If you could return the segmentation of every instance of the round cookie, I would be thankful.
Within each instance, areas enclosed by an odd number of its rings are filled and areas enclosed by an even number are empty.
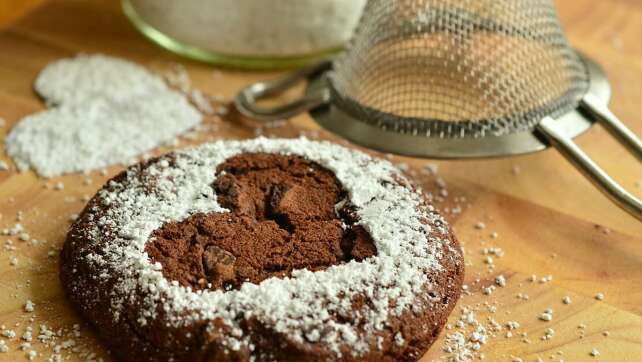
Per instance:
[[[369,361],[418,360],[436,338],[458,298],[463,280],[463,258],[458,243],[446,223],[402,174],[388,162],[334,144],[303,139],[281,140],[259,138],[247,141],[221,141],[170,154],[131,167],[107,183],[90,202],[70,230],[62,252],[61,279],[69,298],[122,360],[259,361],[284,360],[316,361],[320,360]]]

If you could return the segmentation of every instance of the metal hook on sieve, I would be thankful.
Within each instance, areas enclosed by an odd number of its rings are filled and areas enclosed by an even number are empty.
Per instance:
[[[536,127],[556,149],[593,183],[596,187],[615,203],[630,214],[640,220],[642,220],[642,201],[627,191],[615,181],[590,158],[571,138],[566,136],[564,130],[560,128],[561,124],[551,117],[545,117]],[[625,141],[623,142],[632,152],[638,159],[642,154],[642,148],[639,139],[611,114],[613,119],[606,119],[598,118],[613,134],[617,134],[617,138]]]
[[[615,181],[590,158],[570,137],[566,136],[559,123],[551,117],[545,117],[536,127],[546,138],[558,150],[603,193],[622,208],[642,221],[642,201],[627,191]],[[589,117],[593,118],[599,122],[622,144],[639,160],[642,161],[642,143],[633,132],[624,125],[609,109],[606,102],[590,92],[583,97],[578,107],[586,112]]]
[[[642,161],[642,143],[633,132],[624,125],[610,110],[606,104],[598,97],[591,93],[585,95],[580,104],[580,108],[586,110],[591,116],[595,118],[615,137],[640,161]]]
[[[281,78],[254,83],[243,89],[239,92],[235,99],[235,105],[241,114],[260,121],[269,122],[285,119],[310,110],[324,104],[330,102],[330,92],[326,89],[322,89],[318,92],[313,94],[309,94],[290,102],[280,105],[272,107],[265,107],[259,106],[257,102],[261,99],[277,95],[286,91],[301,81],[306,80],[331,68],[332,64],[330,60],[326,60],[303,68],[295,71]]]

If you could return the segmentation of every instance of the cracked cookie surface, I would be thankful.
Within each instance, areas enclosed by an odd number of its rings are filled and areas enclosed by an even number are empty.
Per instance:
[[[195,289],[238,289],[244,282],[259,283],[267,278],[289,276],[296,269],[320,270],[355,259],[360,260],[376,254],[376,249],[369,234],[360,226],[354,224],[358,220],[345,200],[346,193],[332,172],[299,156],[258,153],[236,155],[218,166],[216,179],[212,186],[216,192],[218,203],[230,211],[229,213],[199,213],[179,222],[167,223],[153,233],[145,249],[152,261],[161,263],[164,277]]]

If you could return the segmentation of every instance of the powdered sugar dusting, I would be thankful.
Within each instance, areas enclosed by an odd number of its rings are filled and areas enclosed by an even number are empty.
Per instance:
[[[71,59],[64,59],[47,66],[41,73],[35,83],[36,90],[50,103],[58,106],[23,118],[12,130],[6,140],[7,153],[12,157],[21,171],[32,167],[42,176],[49,177],[63,174],[97,169],[119,163],[124,163],[153,148],[172,140],[178,135],[197,125],[202,117],[182,94],[169,89],[161,79],[149,73],[142,67],[120,59],[99,55],[80,55]]]
[[[349,344],[353,354],[364,353],[391,316],[399,315],[431,287],[425,273],[442,269],[439,261],[448,241],[427,237],[432,228],[446,228],[445,222],[413,190],[397,181],[404,179],[389,162],[373,159],[365,154],[328,143],[311,142],[305,139],[281,140],[259,138],[251,141],[227,141],[208,144],[190,150],[177,152],[170,163],[164,158],[145,168],[136,167],[128,169],[126,179],[121,183],[112,182],[98,194],[98,201],[111,206],[104,215],[90,209],[83,219],[92,220],[91,243],[96,243],[101,251],[85,256],[97,269],[99,283],[115,282],[112,295],[112,308],[116,319],[120,318],[120,312],[131,303],[143,303],[137,322],[144,326],[158,316],[158,310],[164,310],[165,317],[173,326],[181,326],[203,319],[210,320],[219,319],[233,331],[227,336],[230,349],[251,348],[249,339],[243,336],[238,324],[239,318],[253,318],[296,342],[318,341],[340,356],[340,345]],[[304,270],[293,271],[291,278],[269,278],[258,284],[245,283],[239,290],[194,291],[163,278],[160,263],[152,264],[144,250],[151,234],[166,222],[182,220],[197,212],[229,212],[218,204],[211,184],[216,180],[215,167],[232,156],[247,152],[263,152],[300,155],[333,171],[347,192],[360,217],[359,223],[370,233],[377,249],[377,256],[359,262],[353,261],[315,272]],[[360,295],[366,296],[371,303],[357,313],[352,310],[352,299]],[[130,297],[137,290],[147,297],[142,301],[133,301]],[[118,230],[118,236],[109,236],[109,230]],[[110,273],[114,268],[128,273]],[[350,316],[343,320],[332,316]]]
[[[57,104],[81,103],[91,101],[97,97],[106,97],[118,101],[127,101],[130,96],[141,96],[168,91],[167,87],[161,78],[154,76],[143,67],[126,60],[99,54],[80,54],[74,58],[62,59],[48,65],[41,71],[34,84],[35,89],[48,103]]]

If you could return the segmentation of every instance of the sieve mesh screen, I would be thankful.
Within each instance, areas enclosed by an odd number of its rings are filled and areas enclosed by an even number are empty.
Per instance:
[[[530,129],[548,114],[554,117],[574,109],[587,90],[589,83],[587,69],[565,38],[552,3],[546,0],[369,0],[356,30],[345,52],[336,59],[329,77],[330,87],[336,105],[361,120],[393,131],[443,137],[474,137],[505,134]]]

